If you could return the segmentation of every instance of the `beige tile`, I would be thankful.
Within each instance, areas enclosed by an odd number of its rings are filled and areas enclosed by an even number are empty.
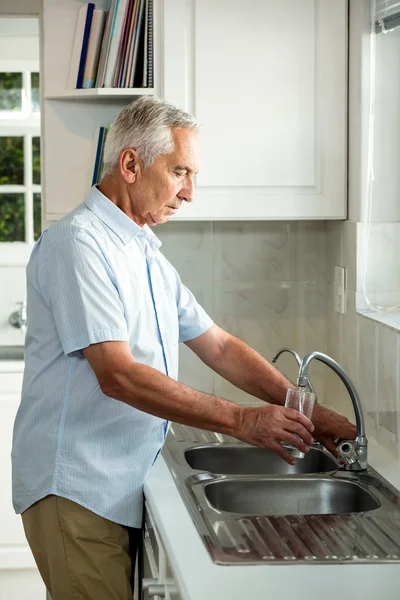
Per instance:
[[[342,343],[343,329],[343,315],[338,313],[334,310],[333,293],[333,284],[329,283],[327,285],[327,340],[327,353],[335,360],[341,364],[342,358],[342,353],[343,347]]]
[[[355,307],[355,292],[349,291],[346,295],[346,314],[342,315],[343,324],[342,327],[342,341],[341,364],[343,368],[350,377],[355,385],[357,386],[359,377],[358,368],[358,316]]]
[[[327,285],[325,281],[306,281],[298,283],[298,308],[299,352],[304,353],[315,351],[327,352],[326,338],[327,328]]]
[[[326,257],[326,245],[327,241],[326,228],[326,222],[322,221],[297,222],[296,253],[296,259],[297,263],[296,274],[296,281],[326,281],[326,268],[327,264]]]
[[[290,284],[270,283],[265,284],[245,283],[233,283],[216,283],[214,291],[215,319],[218,324],[229,332],[243,340],[255,349],[269,361],[282,346],[291,347],[295,349],[298,347],[297,331],[299,316],[297,312],[297,287],[295,283]]]
[[[343,266],[343,238],[344,222],[340,221],[327,221],[327,231],[326,252],[327,260],[326,273],[328,282],[333,282],[334,274],[334,265]]]
[[[185,282],[200,281],[212,282],[212,227],[210,222],[170,222],[156,228],[155,232],[162,242],[161,251],[177,270],[181,278]]]
[[[218,222],[213,224],[214,238],[213,236],[214,275],[215,281],[264,282],[269,281],[292,280],[295,275],[296,258],[295,237],[295,224],[284,222],[249,222],[245,223],[229,222]]]
[[[357,223],[350,221],[343,221],[343,265],[346,269],[346,287],[348,291],[356,292],[356,278],[357,256]]]

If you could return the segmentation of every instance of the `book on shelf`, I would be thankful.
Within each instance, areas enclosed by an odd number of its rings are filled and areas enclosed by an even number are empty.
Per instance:
[[[117,0],[117,5],[110,34],[111,38],[107,60],[106,69],[104,77],[104,87],[113,87],[112,82],[118,59],[118,50],[119,52],[121,38],[126,20],[126,15],[128,4],[128,0]]]
[[[95,84],[99,60],[101,46],[106,16],[106,11],[99,9],[94,9],[93,14],[86,58],[83,79],[83,88],[93,88]]]
[[[104,78],[111,37],[110,36],[111,29],[113,22],[116,8],[117,4],[117,0],[111,0],[107,14],[105,27],[102,42],[100,54],[99,62],[95,87],[103,87]]]
[[[93,3],[89,3],[81,6],[78,10],[75,33],[69,71],[68,82],[68,88],[78,88],[82,87],[84,70],[88,47],[91,24],[95,6]]]
[[[104,160],[104,150],[105,144],[109,130],[111,124],[107,124],[109,125],[99,127],[96,131],[94,136],[92,150],[92,159],[90,168],[91,184],[90,186],[92,186],[99,183],[101,179],[103,170]]]
[[[88,3],[78,9],[75,35],[68,79],[68,88],[112,87],[116,88],[153,87],[153,0],[111,0],[107,11],[95,7],[94,3]]]

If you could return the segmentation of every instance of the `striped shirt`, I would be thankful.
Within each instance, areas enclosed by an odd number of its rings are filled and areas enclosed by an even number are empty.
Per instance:
[[[176,380],[178,376],[178,343],[197,337],[210,328],[212,321],[181,281],[176,271],[159,250],[161,243],[147,226],[140,228],[94,186],[84,202],[71,213],[45,231],[36,244],[27,267],[27,299],[28,317],[22,397],[14,425],[12,456],[13,502],[16,512],[20,513],[50,493],[70,499],[108,519],[127,526],[140,527],[142,515],[142,486],[163,444],[168,428],[168,422],[104,395],[89,363],[83,356],[82,349],[92,344],[113,340],[127,342],[136,361],[154,368]]]

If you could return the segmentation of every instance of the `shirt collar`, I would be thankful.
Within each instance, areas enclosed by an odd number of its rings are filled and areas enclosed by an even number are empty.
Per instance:
[[[155,235],[147,224],[143,227],[140,227],[103,194],[99,191],[97,187],[93,186],[85,199],[86,206],[120,238],[123,243],[127,243],[134,238],[142,238],[150,243],[153,248],[159,248],[162,244],[156,235]]]

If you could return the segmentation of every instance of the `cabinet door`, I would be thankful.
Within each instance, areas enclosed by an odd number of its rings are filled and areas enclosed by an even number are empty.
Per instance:
[[[146,502],[145,507],[145,512],[143,538],[143,551],[141,567],[142,585],[143,588],[141,600],[149,600],[152,598],[159,600],[163,598],[167,598],[171,600],[180,600],[180,595],[175,580],[174,575],[152,515]]]
[[[1,516],[0,523],[0,569],[7,556],[11,551],[15,553],[19,547],[22,553],[26,551],[27,545],[20,516],[15,514],[12,504],[11,491],[11,460],[10,456],[11,450],[13,426],[16,412],[20,401],[20,395],[15,393],[0,393],[0,476],[1,480],[0,491],[0,512]]]
[[[195,203],[181,207],[176,219],[231,219],[346,218],[346,134],[347,0],[230,0],[168,0],[164,5],[164,95],[166,99],[195,114],[201,125],[200,137],[202,154]]]
[[[24,534],[21,517],[14,513],[11,496],[11,462],[10,458],[13,426],[16,412],[20,401],[20,393],[4,392],[0,394],[0,531],[0,598],[12,598],[16,600],[45,600],[46,592],[45,587],[38,571]],[[10,383],[10,388],[19,387],[21,378],[6,374],[2,374],[2,386],[4,390]]]

